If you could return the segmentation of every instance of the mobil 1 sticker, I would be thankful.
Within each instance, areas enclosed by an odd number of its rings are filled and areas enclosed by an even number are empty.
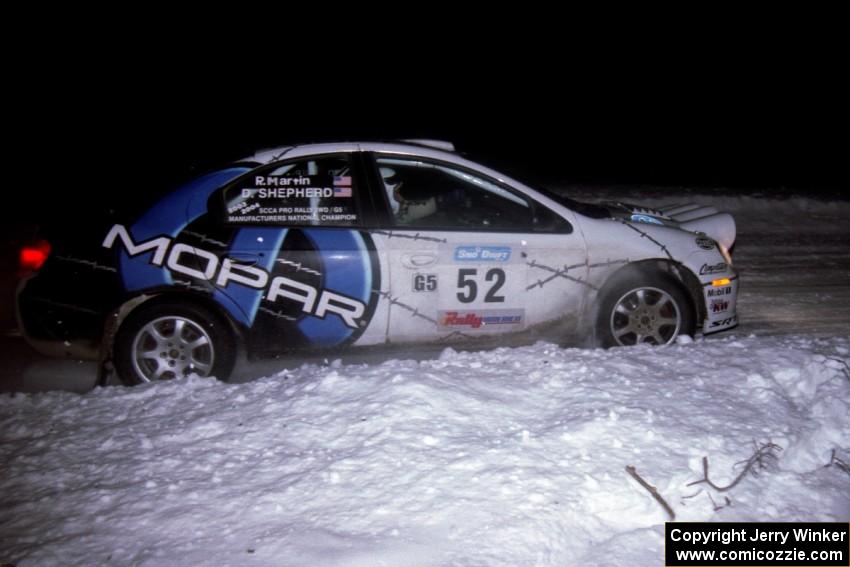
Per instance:
[[[731,295],[733,290],[731,286],[727,286],[723,287],[716,287],[718,288],[712,287],[707,289],[707,296],[711,298],[712,297],[719,297]]]

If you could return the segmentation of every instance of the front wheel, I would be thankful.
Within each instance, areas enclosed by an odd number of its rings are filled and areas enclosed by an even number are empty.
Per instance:
[[[224,320],[207,309],[189,303],[159,302],[148,306],[144,305],[134,312],[124,322],[115,338],[114,359],[116,371],[124,384],[132,385],[153,381],[179,378],[194,374],[204,377],[214,376],[224,380],[230,375],[235,359],[235,351],[232,333]]]
[[[602,346],[630,346],[640,344],[663,345],[674,343],[679,335],[693,335],[695,330],[695,320],[694,309],[686,293],[678,283],[668,276],[661,274],[647,274],[626,279],[611,285],[603,292],[597,322],[597,336]]]

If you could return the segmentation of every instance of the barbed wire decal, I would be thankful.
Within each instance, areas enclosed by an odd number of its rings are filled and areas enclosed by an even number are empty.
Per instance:
[[[526,287],[526,291],[529,291],[536,287],[542,288],[548,283],[558,278],[563,278],[588,287],[594,290],[598,291],[599,287],[585,280],[568,275],[568,271],[580,267],[586,267],[589,269],[605,267],[618,264],[625,264],[629,262],[627,258],[617,260],[608,260],[601,262],[591,264],[585,263],[579,263],[563,267],[561,269],[541,264],[533,260],[527,263],[529,267],[541,269],[553,274],[545,279],[539,279],[534,283]]]
[[[387,300],[391,306],[395,305],[411,313],[411,316],[423,319],[435,324],[438,322],[434,319],[421,313],[418,309],[405,304],[396,298],[392,297],[390,293],[387,291],[372,290],[372,292]]]
[[[298,319],[289,315],[264,307],[259,307],[259,311],[261,311],[277,318],[284,319],[288,321],[297,321]]]
[[[191,290],[199,291],[205,293],[212,293],[212,290],[210,288],[198,285],[190,281],[184,280],[174,280],[174,285],[181,286]]]
[[[277,154],[276,154],[268,161],[265,163],[270,163],[276,161],[278,161],[284,157],[288,152],[292,150],[295,146],[290,146],[292,147],[287,147],[283,149]]]
[[[411,235],[404,233],[396,233],[392,231],[386,231],[376,230],[371,233],[386,236],[388,239],[393,238],[405,238],[414,240],[418,240],[442,243],[447,243],[447,239],[443,239],[429,236],[423,236],[418,232],[413,235]]]
[[[618,264],[626,264],[631,261],[627,258],[626,259],[612,260],[607,260],[603,262],[594,263],[592,264],[588,264],[588,268],[592,269],[600,267],[605,267]]]
[[[59,260],[88,266],[95,270],[99,270],[111,272],[117,272],[117,269],[113,267],[101,264],[95,261],[88,260],[67,256],[57,256],[56,259]]]
[[[615,219],[619,222],[640,234],[642,238],[646,238],[658,246],[667,256],[670,260],[674,259],[665,245],[664,245],[645,232],[639,229],[632,224],[622,219]]]
[[[184,230],[182,234],[195,237],[201,240],[201,242],[207,242],[219,246],[223,248],[227,248],[228,244],[218,240],[211,238],[206,235],[199,233],[191,231]]]
[[[292,266],[296,268],[296,271],[302,271],[313,274],[319,276],[323,274],[318,271],[311,268],[305,267],[300,262],[296,262],[288,260],[282,258],[278,258],[275,262],[279,263]]]
[[[469,339],[474,338],[473,336],[458,330],[456,330],[451,333],[447,335],[443,336],[438,339],[439,342],[444,342],[452,339],[457,338]]]
[[[548,283],[558,278],[563,278],[568,280],[591,288],[598,291],[599,288],[588,282],[570,275],[567,272],[572,269],[580,267],[586,266],[586,262],[563,267],[562,269],[555,268],[538,263],[534,260],[526,264],[532,268],[537,268],[551,273],[552,275],[544,279],[539,279],[534,283],[526,287],[526,291],[529,291],[536,287],[542,288]]]

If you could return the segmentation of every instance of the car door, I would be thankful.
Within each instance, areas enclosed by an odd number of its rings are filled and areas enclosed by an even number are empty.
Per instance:
[[[390,315],[388,333],[390,342],[428,341],[435,340],[449,343],[480,337],[499,335],[519,335],[551,320],[560,319],[564,309],[578,309],[581,303],[553,296],[548,305],[539,302],[552,290],[563,291],[582,277],[578,266],[567,279],[563,269],[573,263],[585,265],[584,245],[580,238],[573,239],[575,246],[564,245],[564,237],[570,225],[526,196],[477,172],[448,163],[421,158],[375,154],[374,159],[375,178],[385,194],[388,213],[387,229],[380,236],[388,253]],[[547,221],[558,227],[550,234],[539,230]],[[557,273],[547,272],[540,280],[555,276],[542,284],[537,278],[547,267]]]
[[[217,239],[221,248],[222,268],[216,279],[214,296],[247,331],[254,352],[276,352],[299,347],[333,347],[355,343],[368,344],[385,342],[387,309],[379,309],[376,289],[381,289],[382,260],[369,233],[362,229],[364,211],[368,210],[355,151],[294,158],[257,168],[225,187],[210,199],[210,210],[222,228]]]

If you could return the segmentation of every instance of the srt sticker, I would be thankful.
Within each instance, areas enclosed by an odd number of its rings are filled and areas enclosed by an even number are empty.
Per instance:
[[[737,322],[737,316],[733,316],[731,317],[717,321],[713,321],[710,325],[711,328],[722,327],[733,325]]]

